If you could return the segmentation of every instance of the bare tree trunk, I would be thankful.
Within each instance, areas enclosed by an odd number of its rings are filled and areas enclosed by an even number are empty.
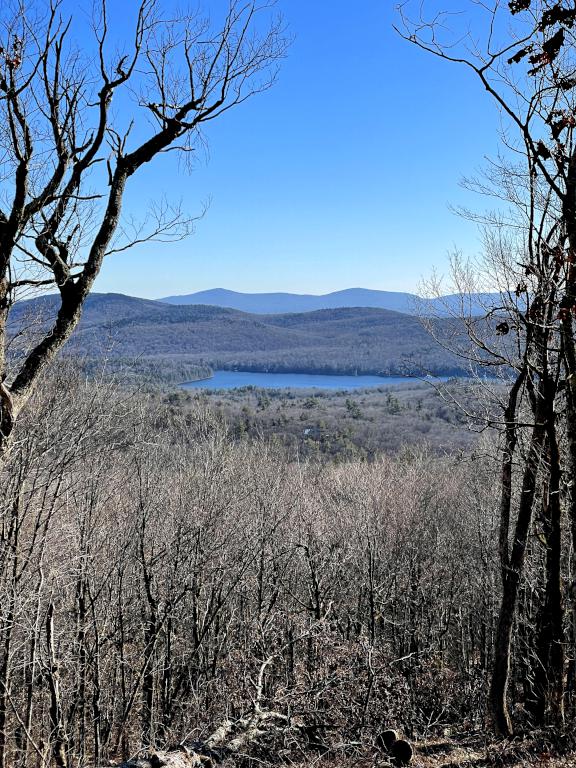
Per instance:
[[[51,600],[48,608],[46,622],[46,637],[49,667],[47,672],[50,694],[50,703],[49,712],[52,729],[51,737],[52,753],[57,768],[68,768],[68,762],[66,750],[67,739],[63,721],[63,715],[60,691],[60,679],[54,644],[54,629],[53,625],[54,605]]]
[[[566,439],[568,448],[566,467],[568,514],[571,531],[572,557],[574,559],[576,551],[576,341],[573,327],[576,302],[576,264],[574,259],[576,254],[576,152],[571,154],[567,177],[566,193],[563,203],[563,219],[569,244],[569,255],[565,294],[560,305],[565,309],[562,318],[562,349],[565,367],[566,387]],[[573,606],[573,643],[576,637],[576,606]],[[572,580],[576,580],[576,562],[570,563]],[[576,687],[576,665],[572,662],[573,683]]]
[[[538,412],[532,433],[530,447],[524,470],[519,507],[509,562],[503,573],[501,602],[495,639],[494,657],[489,696],[489,705],[493,728],[500,736],[510,736],[513,732],[507,697],[510,673],[512,630],[514,625],[520,581],[523,573],[525,554],[532,517],[532,513],[539,465],[545,433],[540,413]]]
[[[5,619],[6,626],[4,636],[3,658],[0,667],[0,768],[5,768],[6,764],[7,744],[7,702],[11,686],[11,668],[10,661],[11,649],[12,627],[14,619],[14,614],[13,607],[11,604]]]
[[[553,423],[549,423],[547,447],[548,475],[542,507],[543,536],[546,548],[545,568],[546,580],[544,601],[539,612],[538,630],[536,644],[536,667],[534,675],[534,686],[535,700],[530,708],[536,725],[544,725],[549,718],[551,724],[562,724],[564,712],[565,658],[564,649],[564,610],[562,596],[562,584],[561,565],[562,555],[561,504],[560,497],[561,473],[559,451]]]

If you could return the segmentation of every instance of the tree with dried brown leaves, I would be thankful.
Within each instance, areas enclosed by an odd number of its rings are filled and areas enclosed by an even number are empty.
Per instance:
[[[481,264],[456,263],[456,281],[460,290],[478,283],[480,274],[488,278],[489,290],[500,289],[501,305],[489,307],[485,319],[465,318],[469,339],[476,350],[475,362],[493,370],[500,367],[512,372],[507,401],[501,403],[501,492],[499,549],[502,589],[500,613],[494,645],[490,705],[494,729],[505,736],[513,733],[509,699],[514,629],[534,536],[544,545],[539,591],[542,596],[525,665],[525,706],[533,725],[563,722],[566,693],[566,635],[564,583],[573,578],[576,537],[576,351],[574,324],[576,317],[576,8],[573,0],[497,0],[491,4],[462,1],[454,14],[432,0],[411,10],[409,2],[401,6],[402,34],[411,42],[442,59],[468,68],[499,107],[504,119],[507,157],[492,164],[487,183],[472,183],[477,190],[497,197],[502,210],[485,218],[475,217],[484,227],[486,257]]]

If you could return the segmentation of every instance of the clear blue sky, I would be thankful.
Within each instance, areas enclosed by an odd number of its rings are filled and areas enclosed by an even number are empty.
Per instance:
[[[448,253],[456,247],[472,255],[480,249],[475,226],[454,216],[447,206],[464,202],[482,208],[483,200],[475,200],[458,185],[462,176],[474,174],[483,164],[485,155],[497,154],[499,115],[468,71],[432,58],[399,38],[392,28],[395,18],[392,0],[367,0],[353,4],[344,0],[279,0],[278,5],[294,39],[274,89],[246,102],[208,127],[209,157],[190,174],[175,172],[175,164],[160,158],[131,182],[129,208],[137,213],[154,194],[183,201],[190,214],[201,210],[203,201],[210,199],[210,207],[191,238],[176,244],[153,244],[108,258],[95,289],[153,298],[219,287],[242,291],[286,291],[320,293],[356,286],[388,290],[414,290],[433,267],[445,271]]]

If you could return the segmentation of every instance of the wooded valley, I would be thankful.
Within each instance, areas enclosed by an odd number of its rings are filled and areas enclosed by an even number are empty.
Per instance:
[[[176,754],[173,749],[208,750],[208,737],[219,723],[243,723],[258,707],[290,718],[245,744],[243,761],[306,763],[313,759],[372,760],[384,725],[394,726],[416,744],[415,764],[438,751],[462,749],[462,733],[485,758],[486,700],[498,609],[498,490],[495,484],[494,435],[477,435],[474,452],[440,455],[422,446],[399,452],[374,452],[370,461],[339,454],[336,461],[316,453],[302,461],[272,438],[240,431],[210,399],[140,393],[103,375],[86,380],[81,368],[68,362],[46,380],[18,428],[13,449],[2,469],[1,504],[3,527],[0,592],[4,609],[0,632],[0,766],[100,766],[141,754]],[[530,701],[538,663],[532,649],[543,597],[539,574],[546,560],[546,546],[536,532],[530,542],[529,567],[523,585],[511,671],[513,695],[518,702]],[[571,745],[570,735],[550,731],[537,749]],[[575,665],[570,657],[566,712],[572,717]],[[514,713],[518,727],[529,727],[530,715],[521,708]],[[225,759],[225,750],[210,759]]]
[[[294,463],[281,448],[263,440],[237,440],[215,414],[200,404],[186,411],[114,386],[109,380],[88,383],[67,366],[44,383],[41,399],[30,405],[2,474],[3,551],[1,565],[0,766],[105,764],[106,758],[127,758],[144,745],[164,746],[202,740],[217,722],[249,714],[263,662],[262,702],[307,725],[305,737],[283,729],[272,746],[260,743],[261,759],[306,759],[307,754],[370,748],[384,723],[395,724],[409,737],[443,733],[444,728],[481,728],[485,714],[485,696],[497,603],[494,545],[496,533],[491,460],[478,455],[474,461],[434,456],[423,449],[401,457],[380,455],[372,461]],[[530,663],[520,645],[515,658],[515,681],[525,686]],[[537,604],[539,593],[526,590],[524,632],[530,632],[530,613]],[[538,558],[544,554],[537,538],[532,545]]]

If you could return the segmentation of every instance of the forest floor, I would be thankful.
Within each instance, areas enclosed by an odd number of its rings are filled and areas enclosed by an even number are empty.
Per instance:
[[[576,751],[571,751],[561,755],[530,739],[491,743],[487,743],[481,734],[475,734],[468,737],[452,739],[436,739],[412,742],[415,754],[409,765],[413,768],[576,768]],[[323,759],[315,763],[316,767],[333,768],[387,768],[392,765],[382,753],[373,756],[351,759]]]
[[[479,732],[454,738],[432,739],[411,742],[414,752],[408,768],[576,768],[576,750],[558,752],[545,746],[545,739],[519,738],[507,741],[488,742],[483,734]],[[300,758],[275,760],[261,753],[259,758],[247,755],[238,762],[238,755],[232,755],[221,764],[225,767],[259,765],[268,767],[283,765],[293,768],[397,768],[398,764],[380,750],[363,750],[358,744],[358,749],[346,753],[332,752],[311,757],[309,753],[302,753]],[[197,768],[203,764],[194,753],[191,757],[181,751],[171,751],[157,754],[151,753],[141,754],[139,758],[120,764],[113,761],[104,764],[118,768],[156,768],[161,765],[170,768]],[[566,744],[566,738],[562,735],[558,742]]]
[[[560,755],[542,744],[531,740],[520,740],[492,743],[487,742],[478,734],[467,738],[457,739],[440,739],[414,743],[414,757],[410,765],[414,768],[498,768],[506,766],[506,768],[574,768],[576,764],[576,751]]]

